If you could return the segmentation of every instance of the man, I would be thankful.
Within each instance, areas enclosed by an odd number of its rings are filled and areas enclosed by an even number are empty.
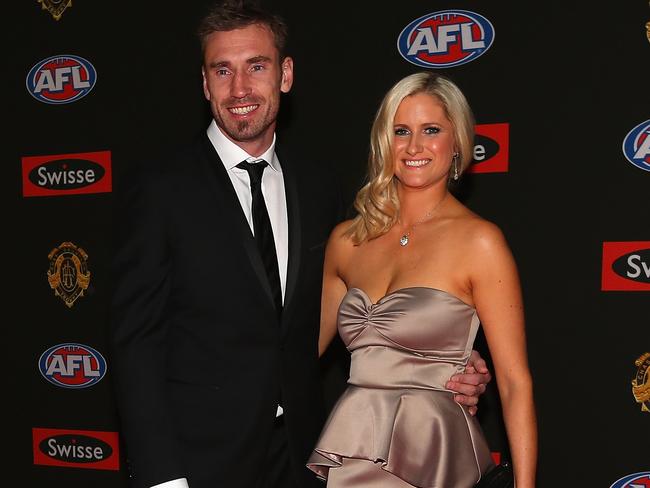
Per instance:
[[[318,329],[324,245],[333,226],[343,217],[335,183],[327,170],[310,162],[311,155],[293,155],[286,144],[276,143],[275,131],[281,93],[290,91],[293,81],[293,60],[283,54],[287,30],[281,20],[254,7],[217,5],[199,28],[203,50],[203,88],[214,118],[209,128],[190,148],[158,167],[126,195],[119,225],[123,231],[115,253],[115,289],[112,313],[113,375],[133,486],[168,488],[273,488],[322,486],[304,466],[322,426],[323,416],[318,371]],[[468,385],[466,401],[473,404],[484,387]],[[464,380],[471,383],[486,382],[490,374],[475,374]]]

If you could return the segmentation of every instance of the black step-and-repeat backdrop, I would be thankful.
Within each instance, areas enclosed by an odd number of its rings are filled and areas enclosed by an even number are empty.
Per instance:
[[[476,114],[475,162],[457,192],[467,205],[503,228],[518,262],[524,288],[531,368],[534,376],[540,431],[539,486],[650,487],[650,223],[647,204],[650,179],[650,110],[648,80],[650,61],[650,6],[646,0],[633,0],[600,6],[587,2],[402,1],[397,3],[358,2],[352,12],[348,1],[310,2],[279,0],[264,3],[283,14],[290,23],[296,80],[293,91],[283,99],[281,124],[290,137],[303,143],[305,151],[330,153],[349,202],[363,179],[370,123],[382,95],[398,79],[417,70],[440,70],[463,88]],[[11,380],[4,391],[6,439],[5,476],[17,475],[27,487],[127,487],[127,474],[111,386],[111,358],[107,351],[112,191],[127,180],[136,166],[185,142],[207,126],[210,115],[201,94],[200,55],[194,32],[208,2],[100,2],[33,0],[3,6],[5,122],[3,143],[4,289],[6,362]],[[480,417],[495,456],[508,455],[494,384],[480,403]],[[323,360],[323,383],[329,403],[335,400],[346,378],[346,355],[336,343]],[[490,359],[482,341],[476,346]]]

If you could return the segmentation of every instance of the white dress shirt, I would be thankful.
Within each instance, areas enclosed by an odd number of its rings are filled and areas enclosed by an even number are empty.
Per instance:
[[[283,303],[285,294],[288,257],[288,221],[284,181],[281,167],[275,151],[275,133],[272,142],[266,151],[258,157],[251,156],[224,135],[213,120],[207,130],[208,137],[218,154],[228,174],[252,233],[254,234],[252,215],[252,197],[250,189],[250,180],[247,171],[235,166],[245,160],[252,162],[259,159],[263,159],[270,165],[263,173],[261,186],[272,228],[278,262]],[[152,486],[151,488],[189,488],[188,482],[184,477]],[[278,405],[276,416],[283,415],[282,407]]]
[[[248,171],[236,167],[236,165],[245,160],[252,162],[259,159],[264,159],[270,166],[263,172],[262,181],[262,190],[271,223],[276,250],[283,302],[285,293],[288,256],[288,222],[285,190],[282,169],[275,153],[275,133],[272,142],[268,149],[258,157],[251,156],[224,135],[213,120],[207,131],[208,137],[215,148],[225,168],[232,183],[251,230],[254,234],[252,214],[252,199]]]

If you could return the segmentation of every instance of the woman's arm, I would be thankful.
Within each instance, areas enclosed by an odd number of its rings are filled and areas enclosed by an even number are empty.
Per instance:
[[[519,279],[515,262],[501,231],[491,223],[481,221],[472,234],[471,277],[472,296],[488,343],[494,366],[512,458],[517,488],[530,488],[535,486],[537,451],[537,429],[531,377],[527,359],[523,304]]]
[[[332,231],[326,247],[324,264],[321,306],[321,313],[319,343],[319,356],[322,356],[337,332],[337,316],[340,303],[348,289],[340,274],[340,267],[346,254],[346,250],[351,245],[343,235],[344,231],[349,227],[350,222],[343,222]]]

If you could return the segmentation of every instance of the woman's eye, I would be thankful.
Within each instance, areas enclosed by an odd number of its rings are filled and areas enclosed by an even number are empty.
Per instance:
[[[408,130],[403,128],[396,128],[394,133],[398,136],[404,136],[409,134]]]
[[[424,132],[427,134],[436,134],[440,132],[440,128],[438,127],[429,127],[424,130]]]

